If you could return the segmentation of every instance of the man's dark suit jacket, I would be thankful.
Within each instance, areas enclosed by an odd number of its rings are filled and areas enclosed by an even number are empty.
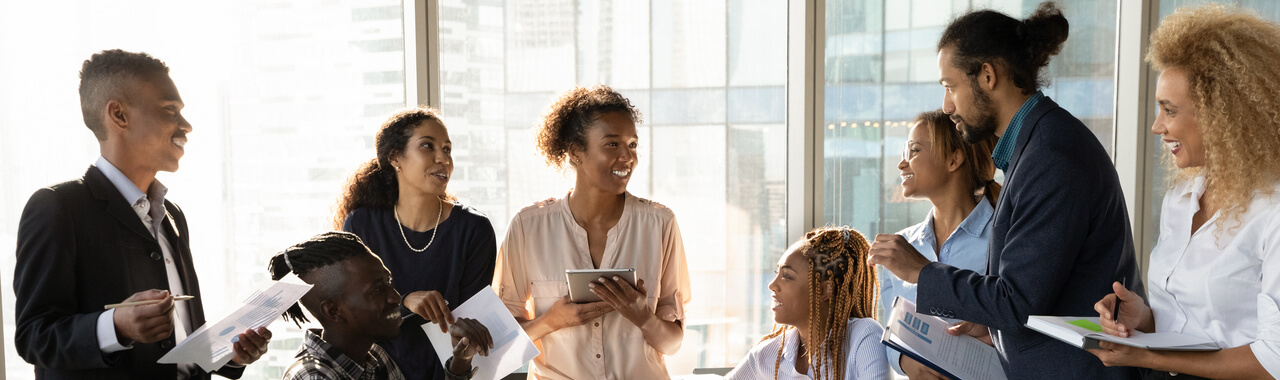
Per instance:
[[[17,326],[14,341],[17,352],[28,362],[34,364],[37,379],[177,379],[177,367],[172,364],[158,364],[157,360],[175,346],[174,336],[152,344],[135,343],[131,349],[105,355],[100,349],[97,334],[97,320],[105,304],[120,302],[139,291],[170,288],[160,246],[119,191],[99,169],[90,166],[83,178],[40,189],[31,197],[24,210],[19,223],[14,281]],[[187,302],[193,329],[205,323],[197,278],[192,262],[187,225],[183,212],[174,204],[165,200],[166,214],[161,228],[170,243],[184,290],[197,298]],[[225,367],[217,373],[237,379],[244,369]],[[198,369],[193,379],[207,379],[211,376]]]
[[[1136,263],[1127,212],[1117,173],[1104,147],[1084,124],[1048,98],[1042,98],[1024,119],[1005,175],[1006,181],[997,203],[989,244],[986,276],[934,262],[920,271],[916,310],[988,325],[1009,379],[1116,379],[1137,377],[1135,370],[1127,367],[1107,368],[1094,355],[1024,327],[1029,315],[1098,316],[1092,305],[1112,292],[1111,283],[1125,276],[1131,288],[1141,294],[1142,284]]]

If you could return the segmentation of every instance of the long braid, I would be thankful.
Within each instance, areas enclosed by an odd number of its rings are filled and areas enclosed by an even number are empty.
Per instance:
[[[804,253],[810,264],[809,282],[810,288],[809,341],[807,349],[810,367],[815,379],[839,379],[844,377],[846,360],[847,319],[872,317],[875,312],[878,282],[874,271],[863,264],[871,246],[860,233],[846,227],[818,229],[807,233],[808,247]],[[822,300],[820,296],[828,283],[834,286],[829,313],[821,313]]]
[[[279,280],[291,273],[301,277],[317,269],[325,267],[362,254],[371,254],[369,250],[356,235],[350,233],[338,231],[333,231],[314,236],[308,240],[290,247],[272,257],[268,264],[268,270],[273,280]],[[309,322],[299,303],[294,303],[281,316],[287,321],[293,321],[300,329],[303,323]]]

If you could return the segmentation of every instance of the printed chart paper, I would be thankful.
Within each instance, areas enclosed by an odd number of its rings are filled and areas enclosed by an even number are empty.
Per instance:
[[[945,331],[951,325],[939,317],[915,313],[915,304],[901,297],[896,297],[894,304],[882,343],[950,378],[967,380],[972,379],[1006,380],[996,349],[974,338],[969,336],[952,336]]]
[[[233,344],[242,332],[271,324],[280,315],[311,289],[312,285],[306,284],[294,275],[290,274],[278,281],[273,281],[250,296],[241,308],[214,324],[207,323],[194,331],[174,348],[158,360],[158,363],[172,364],[195,363],[208,372],[212,372],[222,367],[234,357]]]

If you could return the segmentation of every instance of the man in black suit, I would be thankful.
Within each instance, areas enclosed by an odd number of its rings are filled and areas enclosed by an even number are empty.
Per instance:
[[[97,53],[83,63],[79,93],[85,123],[99,141],[101,156],[82,178],[36,190],[25,207],[19,223],[14,281],[17,327],[14,339],[17,352],[34,366],[37,379],[207,379],[211,376],[193,364],[160,364],[156,361],[205,321],[196,274],[193,265],[186,219],[180,207],[164,199],[167,189],[154,178],[158,171],[176,171],[191,127],[180,113],[184,105],[164,63],[144,53],[109,50]],[[237,379],[245,367],[266,352],[271,332],[261,328],[243,332],[234,346],[234,359],[215,373]],[[152,304],[103,311],[103,305],[131,301],[159,301]],[[197,298],[182,303],[173,300],[177,294],[193,295]]]
[[[992,157],[1007,179],[997,202],[987,254],[987,276],[927,260],[899,235],[878,235],[867,262],[882,265],[906,282],[917,283],[917,311],[967,321],[951,329],[952,334],[965,333],[990,339],[998,350],[1008,379],[1109,379],[1136,378],[1136,370],[1125,367],[1106,368],[1094,355],[1024,327],[1029,315],[1095,316],[1094,303],[1111,292],[1111,282],[1127,277],[1131,289],[1142,293],[1125,202],[1116,172],[1104,147],[1085,125],[1038,90],[1044,83],[1039,73],[1060,50],[1068,35],[1068,22],[1054,3],[1043,2],[1028,19],[1020,21],[989,9],[962,15],[946,28],[938,45],[941,82],[945,89],[944,108],[968,142],[979,141],[994,135],[1000,137]],[[913,379],[930,378],[930,371],[911,373]]]

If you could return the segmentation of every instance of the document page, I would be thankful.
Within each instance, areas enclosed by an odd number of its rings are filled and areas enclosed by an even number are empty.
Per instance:
[[[537,356],[540,352],[502,302],[491,287],[486,287],[452,311],[454,318],[474,318],[488,329],[494,345],[487,356],[478,355],[472,358],[472,366],[478,368],[473,380],[497,380],[513,372]],[[436,351],[442,365],[453,355],[451,336],[440,331],[440,326],[432,321],[421,325]]]
[[[885,344],[906,354],[926,361],[928,365],[944,371],[960,379],[988,379],[1001,380],[1006,379],[996,350],[975,338],[967,336],[952,336],[945,331],[950,324],[938,317],[916,313],[914,304],[898,296],[894,303],[884,340]]]
[[[187,338],[158,360],[158,363],[174,364],[185,363],[195,363],[207,372],[212,372],[220,368],[233,358],[234,354],[232,344],[238,340],[238,335],[246,330],[268,325],[310,290],[313,286],[303,282],[292,273],[280,280],[270,282],[249,297],[241,308],[216,323],[207,323],[191,333]]]

